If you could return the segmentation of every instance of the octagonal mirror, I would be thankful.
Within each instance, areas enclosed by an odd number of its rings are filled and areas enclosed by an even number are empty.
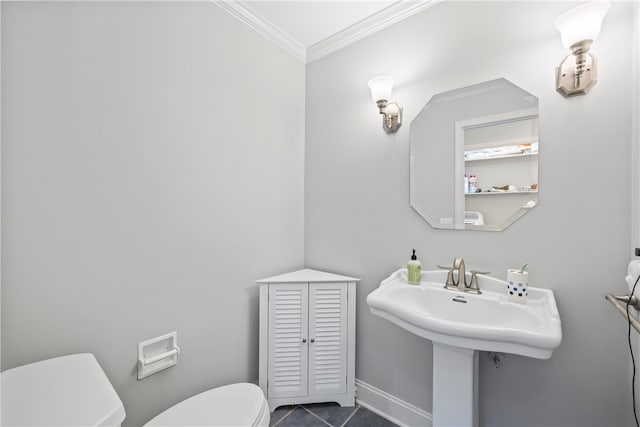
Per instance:
[[[410,204],[433,228],[471,230],[502,231],[538,204],[538,98],[502,78],[434,95],[410,124]]]

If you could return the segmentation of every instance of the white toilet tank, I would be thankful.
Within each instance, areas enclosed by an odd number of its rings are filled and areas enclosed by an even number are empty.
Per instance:
[[[0,374],[2,426],[53,426],[118,427],[125,418],[124,406],[93,354],[85,353],[54,358],[6,370]]]

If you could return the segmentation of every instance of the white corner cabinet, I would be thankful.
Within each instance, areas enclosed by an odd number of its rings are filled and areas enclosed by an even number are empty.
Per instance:
[[[342,406],[355,406],[355,310],[356,284],[360,279],[308,269],[293,272],[256,281],[260,288],[259,363],[259,384],[267,399],[271,412],[281,405],[327,402],[336,402]]]

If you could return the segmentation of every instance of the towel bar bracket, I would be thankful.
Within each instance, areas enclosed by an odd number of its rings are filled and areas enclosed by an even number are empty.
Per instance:
[[[640,321],[635,317],[628,312],[627,309],[620,301],[622,301],[626,304],[628,301],[628,304],[636,309],[640,309],[640,301],[637,297],[633,296],[615,296],[609,293],[605,295],[605,299],[609,301],[622,315],[631,325],[634,329],[640,333]]]
[[[626,295],[622,295],[624,296],[613,296],[615,299],[624,303],[623,305],[626,305],[627,303],[631,306],[635,308],[636,310],[640,310],[640,300],[638,297],[634,296]]]

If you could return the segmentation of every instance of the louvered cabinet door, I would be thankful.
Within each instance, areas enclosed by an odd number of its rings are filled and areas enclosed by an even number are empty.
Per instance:
[[[268,395],[274,398],[284,397],[307,396],[308,374],[308,283],[299,284],[273,284],[269,286],[269,330]]]
[[[310,283],[309,288],[309,395],[338,394],[346,393],[347,385],[347,312],[347,287],[345,283]]]

